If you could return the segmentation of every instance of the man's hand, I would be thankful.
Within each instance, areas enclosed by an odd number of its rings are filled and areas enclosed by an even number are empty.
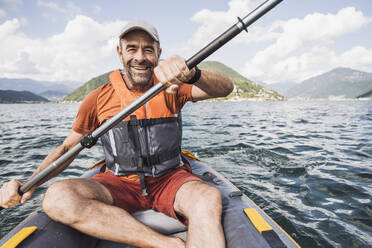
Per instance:
[[[178,92],[179,85],[190,80],[195,74],[195,69],[189,70],[184,59],[177,55],[171,57],[164,60],[161,60],[154,70],[157,79],[163,84],[168,86],[166,92],[170,94],[174,94]]]
[[[12,180],[6,183],[4,183],[0,190],[0,206],[4,208],[9,208],[17,205],[21,202],[22,204],[26,202],[26,201],[30,199],[35,189],[32,189],[27,192],[21,196],[18,192],[19,187],[20,187],[24,184],[20,181],[15,179],[12,179]]]

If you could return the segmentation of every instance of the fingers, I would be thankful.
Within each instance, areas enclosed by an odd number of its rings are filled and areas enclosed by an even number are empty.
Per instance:
[[[21,199],[21,203],[23,204],[32,197],[32,193],[33,192],[30,191],[26,192],[26,193],[22,195]]]
[[[159,81],[164,84],[179,84],[183,82],[178,79],[178,78],[182,76],[182,72],[178,69],[179,57],[175,56],[174,56],[164,60],[160,61],[156,68],[154,69],[155,73],[156,76]]]
[[[181,57],[181,60],[177,60],[176,65],[178,68],[182,75],[180,75],[178,79],[183,82],[187,82],[192,78],[195,73],[195,69],[189,70],[189,69],[186,64],[185,59],[184,61]]]
[[[12,180],[4,184],[0,190],[0,206],[4,208],[8,208],[16,205],[20,203],[22,197],[19,195],[18,190],[21,185],[21,182],[15,179]]]
[[[165,91],[167,92],[165,93],[172,94],[176,94],[178,90],[179,86],[174,84],[170,85],[169,87],[167,87]]]
[[[178,89],[178,85],[189,80],[192,76],[192,71],[191,73],[186,64],[184,59],[179,56],[175,55],[165,60],[160,61],[156,68],[154,70],[156,76],[159,81],[163,84],[168,86],[165,92],[172,94],[176,93]]]

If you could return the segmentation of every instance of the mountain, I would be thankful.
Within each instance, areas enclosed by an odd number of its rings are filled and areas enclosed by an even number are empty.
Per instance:
[[[69,94],[65,92],[51,90],[47,90],[47,91],[42,92],[37,95],[39,95],[46,98],[50,101],[54,102],[58,102],[64,98],[64,97]]]
[[[299,84],[292,82],[284,82],[269,84],[261,82],[258,83],[258,84],[266,88],[276,91],[278,93],[283,95],[289,90]]]
[[[361,95],[357,96],[357,98],[367,98],[372,99],[372,90],[369,91]]]
[[[48,90],[48,91],[41,92],[39,95],[44,97],[47,98],[62,98],[66,96],[67,95],[68,95],[67,93],[59,91]]]
[[[56,82],[40,81],[24,78],[10,79],[12,78],[0,78],[0,90],[7,90],[24,91],[28,91],[32,92],[36,94],[39,94],[46,91],[52,91],[59,92],[67,94],[71,93],[75,88],[68,86],[67,86],[63,83],[67,83],[72,85],[77,83],[71,82]]]
[[[340,67],[332,70],[323,74],[313,77],[304,81],[300,84],[289,90],[285,95],[292,98],[294,97],[299,98],[355,98],[371,90],[372,90],[372,73],[369,73],[351,69],[349,68],[344,68]]]
[[[82,101],[85,97],[87,95],[92,91],[102,85],[108,82],[109,80],[109,75],[112,71],[106,73],[91,79],[70,94],[66,96],[63,100],[68,102],[75,101]]]
[[[283,100],[286,98],[274,91],[263,87],[249,80],[231,68],[219,62],[215,61],[206,61],[197,66],[202,69],[211,69],[220,73],[231,79],[235,87],[233,92],[229,96],[225,98],[220,98],[223,100],[253,99],[262,100]]]
[[[45,98],[28,91],[22,91],[4,90],[0,90],[0,103],[32,103],[49,102],[49,100]]]
[[[230,99],[234,100],[241,99],[249,99],[272,100],[284,100],[284,97],[275,92],[271,90],[266,89],[263,87],[254,83],[227,66],[219,62],[213,61],[206,61],[197,66],[202,69],[212,69],[219,72],[228,77],[232,80],[235,86],[234,91],[228,97],[220,99]],[[93,90],[109,81],[109,74],[112,72],[108,72],[92,79],[87,82],[82,86],[63,99],[63,101],[82,101],[86,95]]]

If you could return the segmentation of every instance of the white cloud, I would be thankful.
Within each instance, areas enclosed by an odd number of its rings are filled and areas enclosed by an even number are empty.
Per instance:
[[[17,54],[17,55],[15,60],[8,63],[3,66],[3,69],[11,73],[18,73],[21,71],[23,75],[31,75],[35,74],[40,73],[40,72],[35,61],[32,61],[32,59],[28,53],[23,51],[22,51]]]
[[[350,47],[348,51],[336,52],[335,48],[340,41],[340,37],[356,32],[372,22],[372,18],[365,16],[362,11],[358,11],[353,7],[346,7],[335,13],[311,13],[301,19],[295,18],[285,21],[277,21],[265,27],[260,24],[251,25],[248,35],[240,35],[228,44],[230,51],[236,51],[237,55],[245,54],[243,48],[249,50],[253,43],[256,49],[261,49],[248,61],[240,72],[248,78],[269,83],[284,81],[294,81],[298,82],[309,77],[323,72],[328,69],[332,69],[337,66],[347,66],[357,69],[366,69],[371,70],[372,64],[369,59],[370,49],[365,47],[357,46],[355,41],[354,48]],[[227,11],[215,11],[204,9],[196,13],[191,20],[200,24],[198,28],[188,41],[180,47],[174,49],[188,55],[204,46],[236,22],[236,16],[243,17],[258,5],[262,1],[250,0],[231,0]],[[367,56],[362,55],[363,51]]]
[[[21,22],[19,19],[15,18],[14,19],[6,21],[6,22],[0,25],[0,40],[4,39],[5,38],[9,35],[13,33],[20,27],[21,23]]]
[[[362,70],[371,71],[372,65],[372,49],[370,48],[366,48],[362,46],[357,46],[341,54],[339,58],[340,64],[340,66],[349,66],[353,68],[358,68]]]
[[[329,46],[334,45],[339,37],[352,33],[371,23],[372,19],[363,15],[362,11],[357,11],[354,7],[342,8],[337,14],[322,14],[318,13],[310,14],[301,19],[292,19],[275,23],[271,26],[271,30],[279,30],[279,35],[275,42],[257,53],[251,60],[246,63],[243,74],[249,78],[256,80],[268,82],[287,81],[295,80],[296,81],[303,80],[305,76],[323,68],[334,67],[341,64],[340,61],[344,55],[341,54],[337,55]],[[357,64],[360,58],[355,57],[356,61],[347,63],[348,65]],[[349,53],[354,54],[354,48]],[[304,54],[296,55],[297,54],[302,52]]]
[[[199,23],[200,25],[196,31],[186,43],[175,49],[182,50],[184,54],[188,54],[199,48],[203,47],[234,24],[238,22],[237,16],[243,18],[262,2],[258,0],[232,0],[228,3],[229,7],[227,11],[213,11],[208,9],[204,9],[197,12],[191,19],[194,23]],[[237,43],[245,42],[247,43],[267,40],[272,39],[277,35],[273,32],[267,33],[265,30],[257,26],[253,26],[249,28],[249,36],[239,36],[232,42]]]
[[[314,46],[311,50],[303,53],[297,56],[291,56],[274,62],[268,65],[266,69],[265,82],[276,82],[281,81],[294,82],[300,82],[313,76],[320,74],[338,67],[347,67],[367,71],[371,71],[372,59],[372,49],[360,46],[353,47],[349,50],[339,53],[337,53],[327,47]],[[250,70],[250,78],[263,78],[262,74],[255,75],[254,72],[260,72],[264,69],[260,67],[255,68],[253,64]]]
[[[87,16],[79,15],[68,22],[63,32],[44,39],[32,39],[19,32],[22,22],[21,20],[17,19],[10,20],[0,25],[0,54],[2,54],[0,61],[0,77],[28,77],[39,80],[62,81],[85,81],[94,76],[96,76],[118,66],[116,55],[117,36],[120,30],[127,22],[119,20],[105,23],[100,23]]]
[[[0,64],[3,65],[8,64],[15,60],[15,56],[20,52],[25,44],[32,44],[22,33],[16,31],[27,22],[23,19],[19,19],[15,18],[7,21],[0,25]]]

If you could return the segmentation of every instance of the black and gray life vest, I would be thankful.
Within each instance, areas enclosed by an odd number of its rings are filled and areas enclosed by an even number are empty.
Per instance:
[[[122,176],[130,174],[140,174],[140,175],[156,177],[163,175],[166,171],[172,168],[177,168],[183,164],[181,157],[182,125],[181,114],[174,117],[159,118],[153,119],[136,119],[136,115],[132,115],[129,121],[125,121],[120,123],[102,136],[101,140],[106,158],[106,165],[109,171],[118,176]]]

